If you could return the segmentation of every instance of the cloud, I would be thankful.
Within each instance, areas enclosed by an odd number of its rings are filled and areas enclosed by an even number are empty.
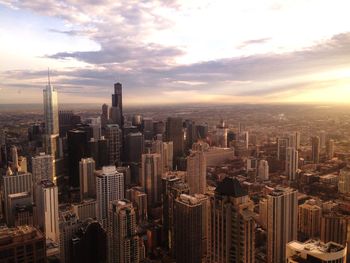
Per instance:
[[[258,39],[253,39],[245,41],[237,47],[240,48],[238,49],[244,48],[251,45],[262,44],[263,44],[269,41],[270,40],[272,39],[270,38],[262,38]]]

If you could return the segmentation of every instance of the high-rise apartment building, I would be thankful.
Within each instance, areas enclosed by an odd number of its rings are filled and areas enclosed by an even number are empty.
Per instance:
[[[286,244],[297,239],[298,210],[297,190],[289,188],[278,188],[267,195],[268,208],[267,225],[268,236],[267,245],[267,263],[284,263],[286,256]]]
[[[131,202],[127,200],[112,201],[109,211],[108,238],[108,254],[109,258],[108,262],[113,263],[139,263],[141,257],[140,240],[136,233],[136,214]]]
[[[189,263],[202,263],[202,227],[203,223],[202,210],[202,204],[196,197],[188,195],[182,194],[175,200],[174,207],[174,220],[175,242],[175,252],[176,262]]]
[[[80,187],[80,199],[81,201],[85,199],[86,198],[95,198],[96,194],[96,182],[94,173],[95,171],[95,161],[91,158],[82,158],[80,162],[79,163],[79,167]]]
[[[285,169],[286,175],[287,175],[289,180],[292,181],[296,180],[296,175],[298,167],[298,151],[293,147],[287,147],[286,150],[286,154]]]
[[[56,185],[51,181],[47,180],[43,180],[36,185],[36,202],[38,214],[38,223],[41,229],[42,228],[46,238],[58,243],[59,241],[59,230],[58,197],[58,190]]]
[[[197,193],[198,194],[205,194],[207,185],[206,180],[207,171],[206,170],[207,166],[206,163],[206,159],[203,151],[192,151],[188,157],[187,158],[187,174],[186,181],[190,189],[190,193],[193,194]]]
[[[146,221],[148,217],[147,208],[148,208],[147,203],[147,194],[143,191],[142,187],[131,187],[133,188],[127,190],[126,194],[126,198],[132,202],[136,212],[137,218],[137,222],[138,224]]]
[[[321,216],[322,212],[321,207],[317,205],[315,200],[312,199],[307,201],[303,204],[298,206],[298,231],[300,236],[304,239],[319,238],[320,236],[321,220]]]
[[[209,257],[211,262],[238,262],[253,263],[255,259],[255,226],[253,209],[255,204],[250,199],[246,191],[241,186],[237,179],[233,179],[227,177],[219,183],[215,190],[215,194],[210,198],[210,213],[209,217],[210,233]]]
[[[348,226],[349,222],[347,217],[343,215],[330,212],[332,213],[324,213],[321,218],[321,241],[325,243],[327,243],[331,241],[342,245],[346,245],[348,233]]]
[[[338,185],[338,189],[339,193],[346,194],[350,193],[350,165],[348,165],[340,170]]]
[[[97,210],[97,217],[99,221],[105,229],[107,227],[108,217],[108,210],[110,202],[122,199],[124,198],[124,177],[122,173],[117,172],[115,166],[106,166],[100,170],[96,171],[96,188]]]

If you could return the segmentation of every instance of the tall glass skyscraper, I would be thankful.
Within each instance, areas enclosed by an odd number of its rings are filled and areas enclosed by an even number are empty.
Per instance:
[[[48,84],[44,90],[43,91],[44,108],[45,130],[45,134],[50,135],[58,134],[59,132],[58,111],[58,104],[57,91],[51,84],[49,78]]]

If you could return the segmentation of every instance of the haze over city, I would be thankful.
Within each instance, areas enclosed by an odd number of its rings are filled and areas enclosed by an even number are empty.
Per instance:
[[[330,1],[158,1],[12,1],[0,0],[0,103],[42,103],[42,88],[47,84],[47,68],[50,67],[52,84],[59,90],[59,103],[107,103],[111,83],[118,81],[124,84],[124,105],[143,105],[189,103],[320,103],[325,104],[347,103],[350,97],[350,25],[348,17],[349,1],[334,0]]]

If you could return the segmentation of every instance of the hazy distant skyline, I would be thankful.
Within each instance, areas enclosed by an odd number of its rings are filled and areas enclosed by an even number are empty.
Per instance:
[[[0,103],[42,103],[42,91],[47,81],[47,67],[51,67],[52,83],[59,90],[59,103],[109,103],[114,81],[123,83],[124,101],[126,105],[147,104],[184,103],[196,102],[205,103],[261,103],[280,102],[347,103],[350,98],[350,23],[348,17],[350,2],[337,0],[327,1],[310,0],[274,1],[196,1],[182,0],[120,1],[98,0],[76,1],[72,0],[54,1],[12,1],[0,0]]]

